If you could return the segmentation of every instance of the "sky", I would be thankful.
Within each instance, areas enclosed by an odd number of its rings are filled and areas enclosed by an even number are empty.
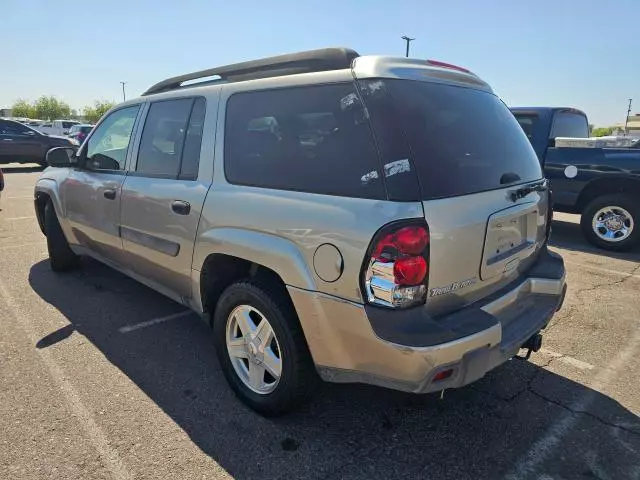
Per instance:
[[[125,81],[127,97],[138,96],[149,86],[168,77],[225,64],[296,51],[333,46],[351,47],[361,54],[405,55],[404,35],[413,36],[410,57],[446,61],[472,70],[491,85],[509,106],[568,106],[583,109],[594,125],[605,126],[624,121],[629,97],[634,99],[633,113],[640,112],[640,38],[637,33],[640,19],[640,0],[618,0],[610,3],[593,0],[432,0],[410,1],[393,0],[323,1],[284,0],[223,2],[211,0],[89,0],[81,2],[38,0],[0,0],[0,30],[2,42],[0,61],[0,108],[9,108],[18,98],[34,100],[41,95],[54,95],[78,109],[97,100],[122,101],[121,81]]]

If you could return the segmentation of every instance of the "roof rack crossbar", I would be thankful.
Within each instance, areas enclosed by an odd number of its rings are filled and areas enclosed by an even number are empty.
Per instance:
[[[349,68],[353,60],[360,55],[353,50],[345,48],[326,48],[276,56],[203,70],[174,77],[165,80],[154,85],[142,94],[144,96],[181,88],[185,82],[216,76],[225,81],[236,81],[271,77],[276,76],[315,72]]]

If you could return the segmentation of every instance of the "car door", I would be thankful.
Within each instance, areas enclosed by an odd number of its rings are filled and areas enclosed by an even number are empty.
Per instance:
[[[124,184],[122,192],[121,229],[126,262],[129,268],[155,285],[183,298],[191,298],[191,271],[193,248],[203,204],[211,182],[211,172],[199,172],[200,155],[207,102],[201,96],[168,100],[157,101],[150,104],[140,139],[138,150]],[[206,122],[215,122],[215,118],[209,118]],[[209,116],[213,117],[217,114],[211,111]]]
[[[44,159],[44,151],[42,143],[40,140],[41,135],[37,132],[17,122],[0,120],[0,157],[4,163],[29,161],[38,162]]]
[[[110,113],[96,128],[91,136],[78,153],[79,167],[72,170],[60,187],[67,218],[75,238],[79,244],[103,260],[118,264],[122,264],[122,241],[120,237],[120,216],[121,192],[125,177],[127,160],[137,119],[141,111],[141,103],[124,107]]]

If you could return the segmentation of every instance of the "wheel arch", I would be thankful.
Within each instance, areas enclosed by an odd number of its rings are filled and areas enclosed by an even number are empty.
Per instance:
[[[199,288],[200,300],[205,317],[212,312],[221,294],[226,287],[241,279],[256,276],[266,278],[284,291],[288,297],[287,285],[310,290],[316,290],[315,281],[305,262],[301,251],[289,240],[265,233],[233,228],[217,228],[209,231],[199,237],[194,250],[193,269],[199,273]]]
[[[627,194],[640,196],[640,178],[618,177],[613,177],[609,178],[602,178],[591,181],[581,192],[576,203],[579,213],[582,213],[589,203],[600,196],[615,194]]]

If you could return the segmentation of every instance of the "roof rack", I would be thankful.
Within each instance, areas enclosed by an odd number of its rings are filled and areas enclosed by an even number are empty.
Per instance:
[[[307,73],[350,68],[353,60],[360,55],[352,49],[342,48],[325,48],[271,57],[245,62],[222,66],[178,76],[167,79],[154,85],[142,94],[144,96],[181,88],[185,82],[216,76],[225,81],[237,81],[303,73]]]

